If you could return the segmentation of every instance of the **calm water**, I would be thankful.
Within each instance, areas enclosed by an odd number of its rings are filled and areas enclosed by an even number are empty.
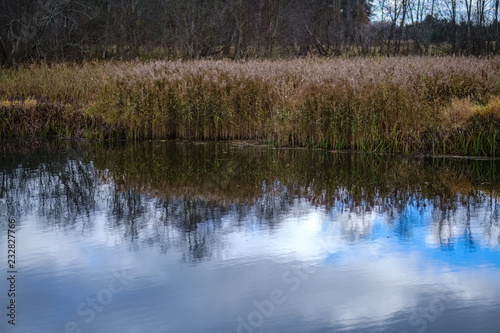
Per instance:
[[[155,142],[117,147],[101,147],[70,144],[25,147],[6,144],[0,148],[0,249],[1,332],[303,332],[500,332],[500,161],[438,158],[413,158],[297,150],[277,150],[241,144],[179,144]],[[16,219],[16,316],[15,327],[9,324],[7,257],[8,219]]]

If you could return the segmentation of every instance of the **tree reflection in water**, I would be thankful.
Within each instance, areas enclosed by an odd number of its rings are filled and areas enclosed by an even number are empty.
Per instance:
[[[143,246],[155,246],[166,252],[173,247],[182,250],[185,262],[193,263],[219,256],[225,245],[226,235],[234,231],[251,230],[266,230],[271,233],[282,226],[288,215],[302,215],[304,205],[317,207],[327,214],[332,213],[335,217],[331,222],[339,224],[342,235],[348,243],[372,237],[374,214],[381,216],[398,237],[411,240],[414,227],[427,226],[427,242],[445,251],[453,251],[457,241],[472,252],[478,246],[498,247],[500,242],[500,210],[498,202],[500,178],[500,160],[388,156],[284,149],[272,149],[240,143],[220,143],[200,144],[190,143],[148,142],[134,145],[106,146],[65,143],[50,145],[41,144],[22,151],[19,145],[4,145],[2,149],[0,204],[2,216],[18,216],[35,213],[42,227],[78,231],[91,236],[96,222],[96,213],[105,212],[107,231],[121,241],[129,241],[131,251]]]

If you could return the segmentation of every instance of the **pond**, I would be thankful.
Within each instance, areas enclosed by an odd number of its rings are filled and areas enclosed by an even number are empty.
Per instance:
[[[289,149],[275,149],[243,143],[180,143],[160,141],[118,145],[103,145],[69,142],[29,145],[4,144],[0,149],[0,206],[1,332],[378,332],[500,332],[500,160],[414,157]],[[7,260],[11,234],[15,236],[15,265]],[[7,308],[14,299],[15,311]]]

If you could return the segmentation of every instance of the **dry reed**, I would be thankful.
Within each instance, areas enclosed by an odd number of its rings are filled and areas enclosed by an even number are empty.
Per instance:
[[[500,93],[500,58],[485,59],[458,57],[429,58],[407,57],[401,58],[308,59],[239,62],[206,60],[191,62],[176,61],[87,63],[80,65],[34,65],[4,72],[1,77],[0,101],[12,101],[31,98],[48,107],[55,105],[80,115],[79,129],[72,130],[72,136],[111,137],[125,137],[129,139],[156,138],[197,139],[207,140],[250,139],[263,140],[273,145],[298,146],[390,152],[415,152],[497,156],[500,152],[500,109],[497,97]],[[22,109],[29,111],[31,117],[46,117],[37,108],[9,107],[0,105],[0,131],[4,136],[11,135],[15,128],[26,128],[26,121],[6,124],[5,120]],[[75,122],[74,117],[67,117],[59,127],[67,127],[64,121]]]

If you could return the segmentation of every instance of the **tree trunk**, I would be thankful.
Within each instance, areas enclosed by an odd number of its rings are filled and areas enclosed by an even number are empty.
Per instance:
[[[498,15],[500,0],[496,0],[495,3],[495,26],[496,34],[495,49],[495,53],[499,53],[500,49],[499,45],[500,43],[500,32],[499,28]]]
[[[7,52],[6,47],[3,40],[1,36],[0,37],[0,65],[12,66],[12,60],[9,56]]]

